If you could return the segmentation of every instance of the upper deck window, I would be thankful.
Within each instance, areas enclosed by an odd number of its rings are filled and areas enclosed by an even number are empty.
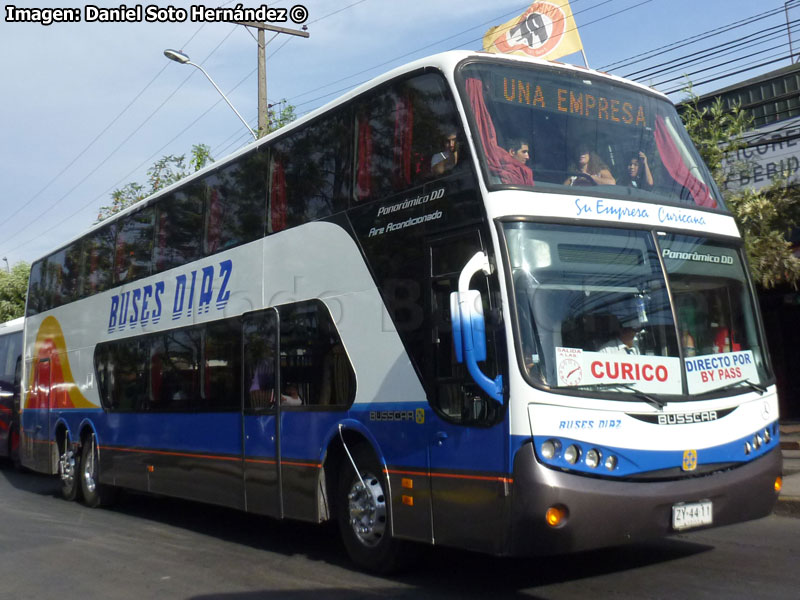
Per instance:
[[[685,131],[673,105],[655,96],[587,74],[536,66],[509,66],[487,62],[466,64],[461,71],[466,106],[470,109],[474,138],[481,148],[481,157],[488,186],[534,187],[538,190],[586,195],[598,194],[660,202],[682,203],[724,211],[724,206],[707,170]]]

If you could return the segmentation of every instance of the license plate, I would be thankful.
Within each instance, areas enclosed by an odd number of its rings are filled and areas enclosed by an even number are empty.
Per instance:
[[[672,510],[672,525],[674,530],[683,530],[713,524],[713,510],[711,501],[701,501],[693,503],[681,503],[673,505]]]

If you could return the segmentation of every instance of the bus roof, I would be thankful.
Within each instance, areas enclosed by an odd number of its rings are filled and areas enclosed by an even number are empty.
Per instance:
[[[23,330],[24,321],[24,317],[20,317],[1,323],[0,324],[0,335],[17,332]]]
[[[169,194],[175,189],[197,178],[202,178],[211,171],[223,167],[239,156],[285,135],[337,107],[382,84],[405,74],[427,68],[431,68],[452,73],[461,61],[471,58],[479,58],[519,64],[536,64],[559,70],[586,73],[618,83],[637,88],[642,92],[670,101],[664,94],[641,84],[627,80],[618,76],[580,66],[528,57],[514,55],[490,53],[482,51],[454,50],[428,56],[402,65],[358,85],[344,94],[273,132],[246,145],[231,154],[160,190],[104,220],[95,224],[74,237],[41,256],[33,262],[39,262],[44,258],[68,246],[91,232],[117,220],[132,212],[147,206],[162,196]]]

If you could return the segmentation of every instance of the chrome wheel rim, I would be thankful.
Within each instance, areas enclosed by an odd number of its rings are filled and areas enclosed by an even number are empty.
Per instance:
[[[385,495],[379,478],[370,473],[363,475],[364,485],[358,480],[354,481],[348,494],[348,507],[350,524],[357,539],[366,546],[374,547],[384,538],[387,519]]]
[[[88,492],[92,494],[95,490],[96,486],[94,475],[95,455],[94,451],[90,452],[90,453],[87,461],[83,468],[83,475],[84,483]]]
[[[62,483],[68,487],[73,485],[75,477],[75,460],[73,450],[63,452],[59,460],[59,471]]]

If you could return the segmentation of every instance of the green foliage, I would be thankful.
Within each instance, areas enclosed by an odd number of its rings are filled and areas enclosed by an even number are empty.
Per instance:
[[[113,215],[143,199],[159,190],[169,186],[214,161],[210,154],[210,147],[204,144],[197,144],[192,147],[188,166],[186,162],[186,155],[165,155],[154,163],[147,171],[149,187],[135,182],[131,182],[111,193],[112,204],[101,207],[97,220],[97,223]]]
[[[4,269],[0,271],[0,322],[4,322],[24,315],[26,294],[30,270],[30,265],[23,262],[15,264],[8,273]]]
[[[261,133],[260,137],[277,130],[290,123],[296,119],[296,106],[287,103],[285,99],[273,104],[268,109],[268,115],[267,120],[268,126],[266,132]]]
[[[800,192],[791,186],[787,188],[784,180],[777,178],[770,186],[757,190],[746,188],[734,191],[724,188],[727,175],[747,166],[736,159],[737,151],[748,146],[742,134],[753,128],[752,120],[738,105],[727,110],[719,98],[709,107],[699,108],[699,98],[692,92],[691,83],[686,90],[690,98],[684,102],[681,115],[688,132],[710,170],[718,186],[722,190],[726,204],[733,214],[743,238],[746,252],[754,280],[761,288],[768,289],[784,284],[797,288],[800,281],[800,259],[793,255],[791,245],[786,238],[791,229],[800,223]]]

